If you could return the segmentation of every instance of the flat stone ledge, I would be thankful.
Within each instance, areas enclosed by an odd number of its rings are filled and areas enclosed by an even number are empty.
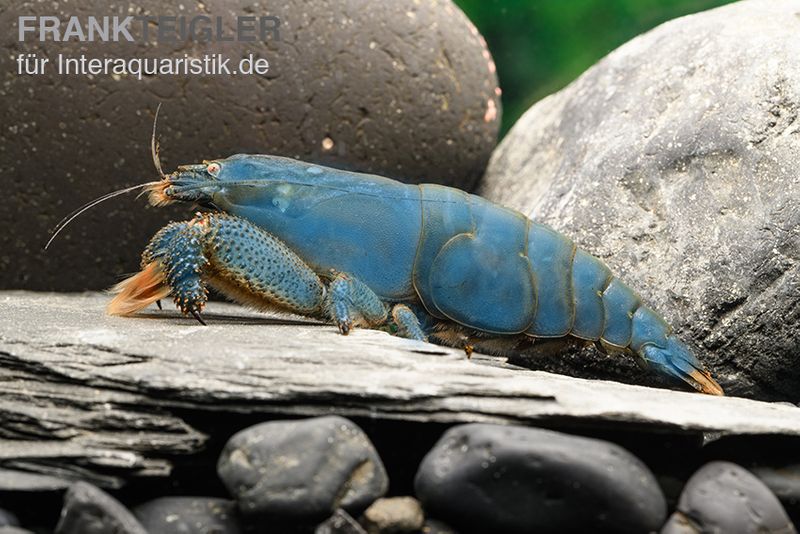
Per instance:
[[[301,319],[262,315],[232,304],[211,302],[204,315],[210,326],[204,327],[172,310],[151,310],[134,318],[108,317],[103,311],[109,297],[100,293],[66,294],[0,291],[0,489],[59,487],[59,480],[83,478],[108,487],[122,486],[127,476],[168,476],[171,466],[168,456],[199,452],[208,437],[182,419],[187,412],[210,414],[241,413],[312,415],[335,413],[355,417],[440,422],[475,422],[572,424],[663,432],[800,435],[800,407],[728,397],[723,398],[595,380],[587,380],[516,368],[500,358],[478,356],[468,361],[462,351],[396,338],[379,331],[357,330],[343,337],[333,327]]]

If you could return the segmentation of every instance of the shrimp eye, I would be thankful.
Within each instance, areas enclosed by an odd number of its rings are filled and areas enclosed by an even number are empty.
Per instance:
[[[213,176],[217,176],[220,170],[220,165],[216,162],[208,164],[206,170],[209,174]]]

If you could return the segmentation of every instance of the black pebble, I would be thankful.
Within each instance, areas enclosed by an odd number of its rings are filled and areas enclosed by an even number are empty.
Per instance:
[[[533,428],[468,423],[448,430],[422,462],[415,480],[416,492],[428,515],[443,520],[464,532],[596,532],[603,531],[626,532],[643,532],[659,530],[666,516],[665,499],[653,475],[643,463],[624,449],[612,443]]]
[[[233,436],[226,445],[218,462],[218,474],[231,494],[237,500],[242,513],[288,518],[323,519],[341,507],[351,513],[359,513],[387,491],[388,480],[383,464],[372,444],[362,430],[349,420],[336,416],[329,416],[299,420],[266,422],[246,429]]]
[[[69,487],[65,495],[60,519],[55,530],[55,534],[147,534],[147,532],[127,508],[105,492],[90,484],[83,482],[78,482]]]
[[[690,478],[681,494],[676,511],[662,530],[662,534],[676,534],[686,532],[723,532],[794,533],[795,529],[778,499],[762,482],[747,470],[734,463],[718,461],[706,464]]]

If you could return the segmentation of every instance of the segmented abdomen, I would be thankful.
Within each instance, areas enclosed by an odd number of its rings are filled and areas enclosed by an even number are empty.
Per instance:
[[[537,296],[537,305],[534,321],[526,333],[538,337],[558,337],[569,335],[593,341],[601,340],[608,345],[625,348],[629,347],[637,351],[646,343],[653,343],[662,347],[669,332],[669,326],[649,308],[643,305],[640,297],[625,284],[613,275],[608,267],[598,259],[575,246],[569,238],[539,223],[531,222],[528,234],[528,245],[527,254],[533,271]]]

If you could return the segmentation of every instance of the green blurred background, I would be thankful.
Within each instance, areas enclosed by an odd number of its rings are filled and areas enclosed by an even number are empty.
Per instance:
[[[455,0],[485,37],[496,64],[503,95],[503,121],[501,135],[505,134],[525,110],[538,100],[562,88],[611,51],[627,41],[667,20],[730,3],[732,0]]]

